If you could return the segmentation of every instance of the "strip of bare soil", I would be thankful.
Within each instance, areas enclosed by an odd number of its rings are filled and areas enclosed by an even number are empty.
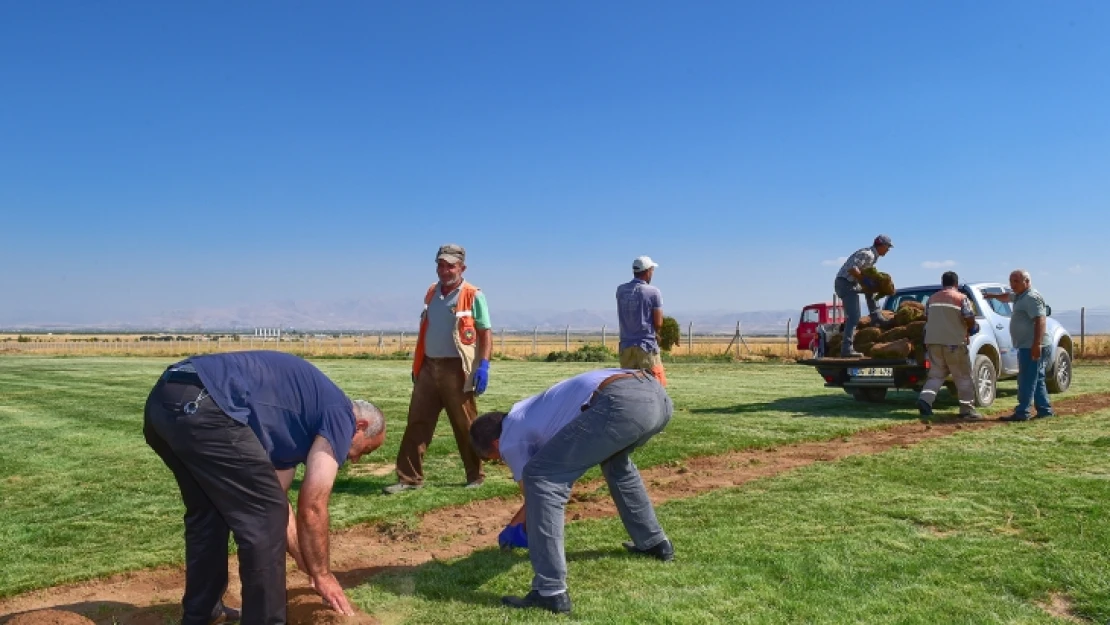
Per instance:
[[[520,500],[489,499],[432,511],[425,515],[416,528],[390,525],[360,526],[333,533],[331,545],[332,566],[344,587],[353,587],[380,573],[415,567],[432,560],[455,558],[496,545],[496,535],[520,505]],[[975,430],[1004,424],[994,420],[975,423],[910,423],[860,432],[841,438],[685,460],[640,471],[656,504],[775,475],[816,462],[834,461],[850,456],[879,453],[897,447],[906,447],[963,430]],[[184,587],[183,569],[165,567],[31,592],[0,601],[0,623],[10,622],[12,615],[47,610],[56,623],[59,610],[90,618],[99,625],[162,625],[168,618],[180,617],[179,601]],[[303,574],[292,570],[289,577],[289,625],[372,624],[377,621],[367,614],[345,619],[324,607]],[[603,482],[590,482],[577,485],[566,512],[570,521],[617,515],[610,497],[595,494]],[[1060,416],[1082,414],[1110,407],[1110,392],[1059,399],[1054,406]],[[229,604],[237,605],[239,589],[233,574],[233,583],[226,598]],[[237,571],[237,563],[232,562],[231,571]]]

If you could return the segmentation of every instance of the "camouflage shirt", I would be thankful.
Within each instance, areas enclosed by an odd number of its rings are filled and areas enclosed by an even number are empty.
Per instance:
[[[848,272],[852,267],[857,268],[862,271],[875,265],[879,257],[877,250],[873,246],[858,250],[849,257],[837,273],[837,278],[844,278],[855,285],[856,279]]]

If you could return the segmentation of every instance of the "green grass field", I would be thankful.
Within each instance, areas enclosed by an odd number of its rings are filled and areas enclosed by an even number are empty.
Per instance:
[[[962,434],[907,449],[813,466],[751,484],[661,506],[659,513],[680,554],[670,567],[628,558],[618,551],[624,533],[617,520],[578,521],[567,528],[575,619],[587,622],[965,622],[1059,622],[1036,604],[1059,592],[1081,617],[1104,621],[1110,616],[1110,536],[1104,525],[1110,494],[1110,411]],[[161,359],[0,357],[0,549],[0,596],[126,570],[182,561],[181,507],[172,477],[145,444],[140,431],[143,400],[166,361]],[[640,467],[691,457],[806,440],[832,439],[862,429],[916,420],[913,393],[894,393],[885,404],[860,404],[838,390],[824,389],[814,370],[796,365],[676,364],[667,367],[677,412],[669,428],[636,454]],[[397,498],[377,494],[389,482],[411,389],[407,362],[324,359],[316,363],[352,395],[381,404],[390,422],[386,447],[340,475],[332,502],[333,526],[409,519],[436,507],[516,493],[503,467],[491,466],[488,486],[476,491],[462,489],[463,473],[447,423],[442,423],[427,457],[429,488]],[[430,563],[403,574],[385,574],[352,591],[352,597],[384,622],[526,622],[551,620],[544,614],[508,614],[496,605],[500,594],[526,592],[531,571],[525,556],[488,549],[455,561]],[[516,400],[589,367],[581,364],[498,362],[480,409],[506,409]],[[1080,366],[1070,395],[1110,390],[1110,366]],[[1003,383],[994,414],[1013,406],[1014,384]],[[954,411],[954,403],[943,394],[940,409]]]

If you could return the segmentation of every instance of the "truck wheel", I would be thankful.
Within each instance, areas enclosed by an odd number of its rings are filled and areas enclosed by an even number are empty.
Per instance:
[[[887,388],[856,388],[851,391],[854,398],[858,401],[873,403],[876,403],[884,401],[887,393]]]
[[[997,373],[994,364],[987,356],[981,354],[976,356],[972,373],[975,393],[975,402],[977,406],[988,407],[993,404],[996,397],[997,385]]]
[[[1073,369],[1070,354],[1061,346],[1057,346],[1057,354],[1054,365],[1050,371],[1046,373],[1046,384],[1047,390],[1051,393],[1061,393],[1067,391],[1071,384]]]

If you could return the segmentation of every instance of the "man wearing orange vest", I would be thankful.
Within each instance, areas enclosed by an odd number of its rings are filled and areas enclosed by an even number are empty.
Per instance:
[[[465,266],[465,249],[460,245],[448,244],[440,247],[436,255],[438,281],[426,293],[412,372],[414,386],[409,406],[408,419],[396,463],[397,483],[385,488],[383,493],[390,494],[421,488],[424,482],[423,457],[434,434],[440,411],[446,410],[466,472],[466,487],[471,488],[481,486],[484,480],[482,464],[470,441],[469,427],[477,416],[476,397],[485,391],[489,380],[489,361],[492,347],[490,318],[484,295],[478,288],[463,280]]]

